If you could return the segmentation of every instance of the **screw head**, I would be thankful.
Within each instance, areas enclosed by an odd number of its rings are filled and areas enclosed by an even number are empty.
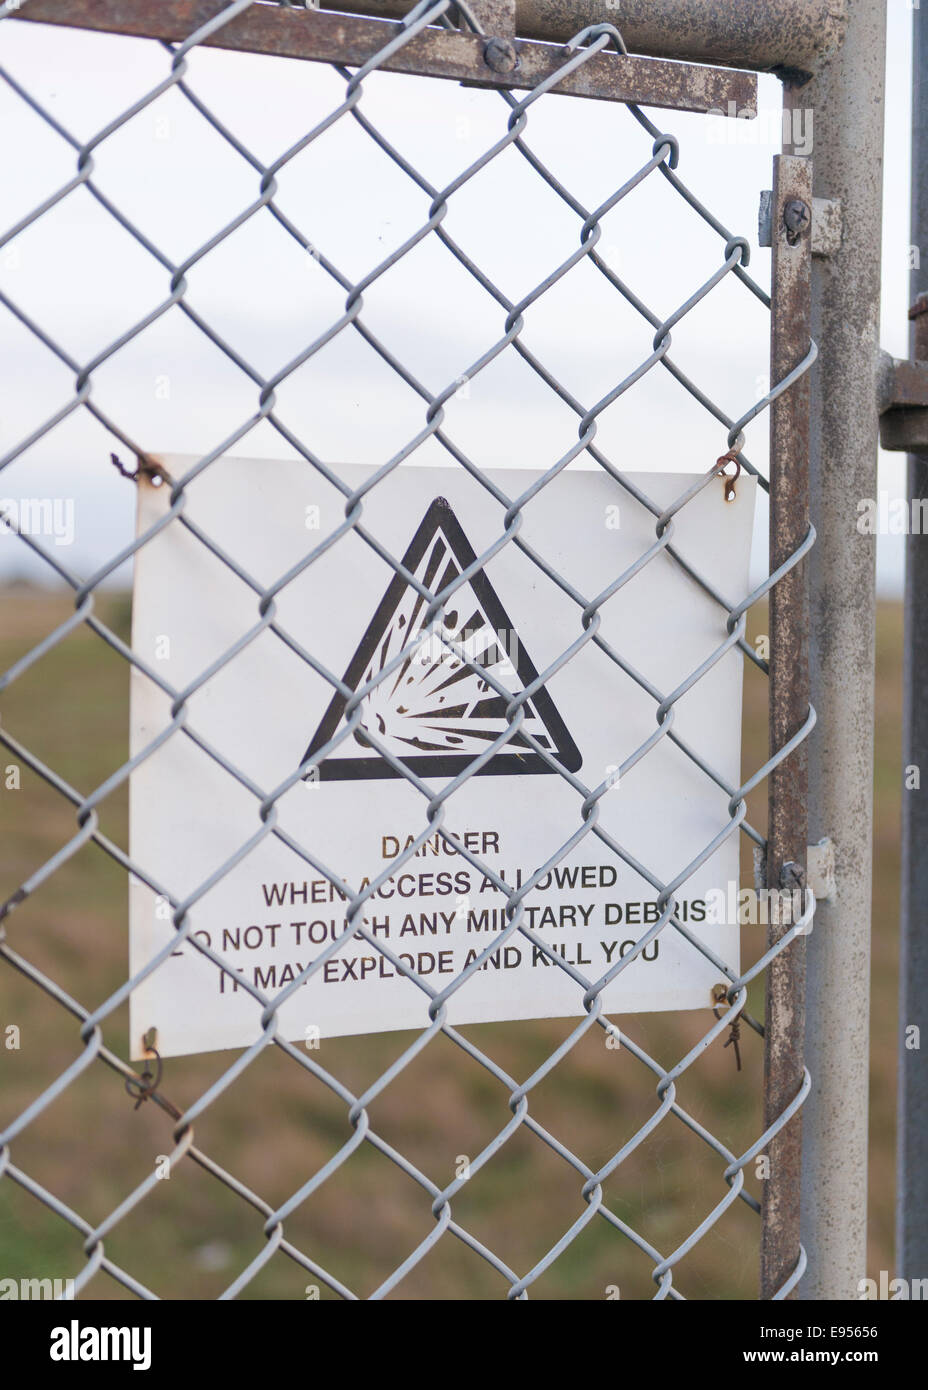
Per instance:
[[[805,230],[811,223],[811,209],[807,203],[799,199],[791,199],[784,207],[784,222],[787,229],[790,233],[798,234]]]
[[[505,39],[497,37],[491,37],[487,42],[484,49],[484,59],[488,66],[495,72],[502,73],[511,71],[517,66],[518,58],[516,51],[512,43]]]

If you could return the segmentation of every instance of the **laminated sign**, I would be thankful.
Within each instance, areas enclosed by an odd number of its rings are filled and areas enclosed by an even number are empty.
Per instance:
[[[145,974],[130,995],[133,1057],[153,1027],[162,1056],[251,1045],[271,1019],[286,1040],[426,1027],[435,995],[444,996],[449,1024],[582,1015],[584,989],[613,972],[602,993],[606,1013],[710,1007],[720,971],[671,923],[638,947],[658,918],[658,892],[701,857],[730,823],[727,787],[739,786],[742,655],[727,643],[726,611],[693,574],[733,607],[746,593],[756,485],[742,475],[730,505],[715,479],[674,515],[671,544],[684,567],[657,542],[656,515],[602,470],[566,469],[526,502],[507,539],[506,508],[542,475],[525,470],[490,471],[483,485],[459,467],[401,466],[374,484],[346,519],[346,496],[308,463],[220,458],[191,480],[172,513],[169,484],[140,479],[133,615],[133,648],[147,668],[131,673],[130,852],[139,872],[130,885],[130,970]],[[738,925],[715,909],[738,880],[738,833],[728,836],[676,889],[678,919],[691,936],[738,970]],[[628,483],[662,509],[693,487],[693,474],[625,474]],[[374,470],[342,465],[332,471],[352,492],[365,487]],[[184,476],[196,459],[164,458],[172,477]],[[669,722],[657,718],[660,702],[682,688]],[[514,930],[507,909],[525,885]],[[453,587],[440,612],[427,598]],[[601,598],[638,561],[628,582]]]

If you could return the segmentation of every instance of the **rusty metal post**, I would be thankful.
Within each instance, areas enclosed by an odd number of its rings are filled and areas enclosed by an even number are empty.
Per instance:
[[[898,1118],[896,1220],[896,1275],[913,1281],[928,1272],[928,1068],[924,1059],[928,1038],[928,788],[921,783],[928,774],[928,541],[914,519],[921,514],[918,504],[928,497],[928,452],[910,453],[907,470],[907,495],[912,523],[906,539],[904,691],[903,698],[903,769],[918,768],[918,783],[909,771],[904,774],[902,794],[902,868],[900,942]],[[928,10],[913,10],[913,111],[911,244],[920,250],[911,274],[910,355],[915,361],[928,361]]]
[[[811,336],[812,174],[809,159],[783,155],[774,160],[771,239],[772,252],[771,381],[781,381],[807,356]],[[809,373],[803,375],[772,404],[770,467],[770,572],[786,563],[807,537],[809,526],[809,448],[810,398]],[[801,729],[809,715],[809,603],[807,566],[803,558],[773,586],[770,596],[770,753],[772,757]],[[800,1089],[804,1073],[805,936],[798,936],[771,963],[766,974],[764,1128],[772,1127]],[[770,1174],[764,1185],[761,1251],[761,1298],[771,1298],[786,1282],[799,1260],[800,1221],[801,1109],[771,1141],[768,1147]],[[807,744],[805,739],[770,775],[766,880],[768,889],[804,890],[807,837]],[[768,947],[774,945],[797,918],[777,912],[768,929]]]
[[[925,989],[928,984],[928,803],[920,781],[928,769],[928,540],[913,526],[906,538],[904,685],[903,702],[902,867],[900,941],[898,1113],[896,1214],[896,1274],[910,1280],[924,1278],[928,1265],[928,1076],[921,1039],[928,1038]],[[911,454],[907,466],[907,497],[912,518],[920,514],[918,505],[928,498],[928,454]],[[913,360],[928,361],[928,294],[920,294],[911,311]],[[918,232],[926,232],[926,218],[916,225],[918,201],[928,198],[928,190],[913,178],[913,245],[926,245],[914,238]],[[919,174],[919,162],[913,152],[913,175]],[[928,60],[928,45],[922,40],[923,62]],[[921,169],[928,158],[927,148],[921,152]],[[917,781],[909,769],[917,769]]]
[[[801,1299],[856,1299],[866,1268],[869,1048],[869,982],[872,864],[875,608],[875,537],[858,533],[858,500],[877,496],[880,266],[886,11],[884,0],[853,0],[843,47],[804,85],[787,94],[792,105],[814,112],[814,195],[841,203],[841,245],[813,262],[813,336],[822,351],[812,380],[811,514],[818,538],[810,554],[812,700],[820,722],[809,752],[810,843],[829,836],[835,847],[835,892],[817,904],[814,928],[807,942],[806,1059],[813,1087],[803,1109],[803,1241],[810,1263],[798,1291]]]

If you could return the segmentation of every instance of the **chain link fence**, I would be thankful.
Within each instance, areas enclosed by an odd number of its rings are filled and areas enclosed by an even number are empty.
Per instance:
[[[78,863],[106,858],[108,878],[71,880],[83,892],[81,954],[94,956],[95,920],[125,927],[120,895],[130,874],[169,902],[176,934],[222,972],[229,960],[194,936],[197,900],[266,838],[277,837],[337,888],[342,878],[278,825],[274,804],[353,736],[368,696],[413,653],[412,641],[356,692],[316,653],[301,653],[348,702],[343,726],[275,788],[262,786],[215,748],[205,752],[254,797],[257,831],[194,892],[184,895],[129,856],[120,808],[130,777],[162,740],[86,781],[63,775],[5,715],[0,741],[26,780],[20,802],[47,789],[45,831],[17,841],[17,862],[5,862],[0,947],[6,977],[25,980],[68,1030],[34,1063],[28,1100],[12,1085],[0,1121],[0,1185],[34,1198],[71,1254],[69,1295],[164,1297],[173,1284],[150,1279],[152,1225],[164,1226],[165,1191],[190,1181],[195,1202],[260,1248],[222,1282],[221,1298],[261,1296],[267,1266],[289,1262],[309,1288],[348,1299],[425,1291],[415,1277],[448,1261],[450,1290],[523,1299],[563,1268],[580,1296],[604,1296],[583,1273],[619,1257],[654,1284],[654,1298],[718,1297],[710,1266],[686,1284],[704,1242],[732,1230],[721,1264],[743,1264],[760,1237],[761,1191],[756,1162],[804,1102],[809,1079],[768,1129],[759,1118],[761,1025],[746,1007],[771,961],[811,928],[812,907],[742,971],[718,957],[676,911],[682,886],[731,836],[763,853],[766,835],[748,816],[748,800],[809,734],[814,720],[734,786],[674,729],[674,707],[728,652],[739,652],[756,679],[768,666],[748,636],[748,617],[807,552],[813,534],[751,593],[723,594],[676,551],[673,520],[727,469],[764,479],[745,451],[748,432],[762,429],[767,408],[812,367],[814,347],[784,379],[730,413],[673,360],[673,334],[696,308],[732,284],[766,311],[771,299],[748,271],[749,247],[684,182],[681,143],[632,102],[624,108],[626,149],[641,149],[635,173],[589,207],[531,146],[532,119],[559,82],[605,50],[625,51],[619,29],[605,24],[582,30],[564,49],[562,67],[523,95],[504,90],[480,96],[498,111],[498,136],[448,184],[434,184],[366,112],[365,82],[429,26],[485,32],[466,4],[421,0],[363,67],[334,66],[344,94],[311,128],[288,132],[275,159],[257,156],[197,91],[194,50],[252,4],[238,0],[178,43],[149,44],[163,57],[163,77],[88,139],[77,137],[8,65],[0,70],[7,92],[72,159],[75,171],[0,236],[0,252],[52,213],[89,197],[159,270],[168,290],[89,359],[75,354],[3,286],[5,320],[42,347],[47,365],[74,379],[25,434],[5,441],[1,467],[28,465],[41,441],[62,437],[85,414],[109,435],[114,464],[137,481],[159,476],[170,490],[169,525],[186,529],[254,593],[253,629],[182,690],[130,644],[107,588],[156,529],[114,549],[93,574],[75,573],[46,539],[23,528],[6,543],[24,545],[72,595],[73,612],[16,656],[2,677],[4,699],[43,674],[79,630],[94,643],[82,673],[98,661],[130,665],[172,701],[172,739],[196,738],[187,700],[267,631],[297,650],[276,612],[275,597],[351,531],[422,596],[435,632],[454,592],[505,546],[521,548],[541,577],[576,604],[577,640],[538,675],[539,690],[591,643],[654,702],[655,733],[619,765],[622,778],[666,739],[696,767],[719,800],[718,833],[668,881],[640,862],[602,824],[597,810],[609,781],[589,784],[525,728],[526,690],[515,698],[490,667],[442,633],[443,643],[507,703],[505,731],[438,793],[365,724],[370,746],[421,798],[419,834],[367,888],[352,887],[344,910],[350,928],[278,994],[243,984],[255,1002],[255,1042],[230,1063],[150,1060],[141,1071],[126,1060],[124,1012],[129,993],[165,961],[168,950],[91,1002],[72,995],[74,973],[54,927],[43,943],[29,914]],[[443,822],[457,792],[501,749],[525,745],[577,794],[577,821],[519,889],[506,886],[506,928],[444,989],[417,975],[363,922],[363,910],[387,872],[396,872],[438,833],[480,874],[494,877],[494,866],[453,838]],[[170,91],[184,99],[254,182],[255,194],[183,260],[169,256],[105,189],[97,165],[126,126]],[[185,490],[262,426],[343,495],[346,519],[269,588],[184,514]],[[248,223],[263,234],[273,222],[342,297],[341,311],[274,371],[261,370],[195,306],[195,270]],[[234,367],[234,425],[180,477],[162,468],[128,416],[94,382],[115,359],[170,313]],[[350,123],[429,201],[428,217],[360,276],[340,266],[338,249],[284,211],[279,193],[290,162]],[[290,427],[284,393],[287,381],[333,343],[355,334],[419,403],[420,422],[363,489],[352,491],[303,427]],[[365,524],[364,495],[428,444],[492,493],[499,507],[500,540],[444,589],[427,588]],[[425,1000],[422,1026],[385,1066],[382,1050],[311,1052],[277,1035],[277,1012],[286,998],[342,951],[357,944],[415,982]],[[367,322],[365,298],[428,239],[477,286],[500,323],[497,334],[440,389],[431,389],[395,348],[390,329]],[[530,934],[524,912],[534,886],[583,841],[636,872],[652,893],[658,918],[604,974],[584,973]],[[654,542],[601,593],[582,593],[519,536],[522,508],[581,455],[614,481],[617,498],[653,517]],[[449,230],[456,197],[502,156],[518,157],[575,221],[577,246],[519,299],[512,299]],[[522,496],[502,496],[450,425],[449,405],[499,359],[517,356],[533,386],[509,411],[531,410],[532,391],[551,392],[576,419],[576,439]],[[718,608],[719,642],[674,690],[658,689],[599,634],[601,612],[613,596],[660,555]],[[720,459],[668,508],[634,488],[600,432],[601,417],[651,374],[665,376],[718,430]],[[603,311],[617,296],[652,332],[650,350],[599,398],[579,398],[528,342],[532,310],[580,266],[595,271]],[[652,309],[602,252],[602,220],[655,179],[674,196],[680,270],[693,221],[717,237],[717,269],[693,281],[670,313]],[[488,955],[522,936],[569,976],[584,1016],[564,1033],[526,1023],[463,1031],[447,1022],[448,1000],[467,986]],[[677,933],[710,962],[725,986],[703,1016],[609,1019],[601,1002],[604,989],[663,934]],[[269,1053],[287,1070],[298,1181],[279,1197],[273,1159],[285,1140],[259,1132],[239,1171],[224,1166],[222,1113],[245,1095],[238,1125],[260,1121]],[[364,1177],[372,1151],[398,1170],[415,1216],[408,1228],[364,1223],[350,1200],[338,1208],[342,1226],[322,1237],[328,1195],[342,1178],[376,1198],[380,1178]],[[422,1134],[428,1110],[453,1128],[441,1105],[452,1071],[481,1120],[464,1174],[448,1179]],[[107,1180],[71,1177],[66,1189],[85,1198],[86,1211],[57,1194],[29,1140],[59,1114],[72,1169],[101,1116]],[[691,1194],[647,1192],[641,1165],[682,1129],[704,1177]],[[506,1216],[469,1219],[468,1190],[518,1152]],[[547,1088],[557,1078],[605,1119],[592,1152],[577,1144],[569,1109],[551,1119]],[[726,1064],[708,1083],[723,1108],[703,1107],[726,1131],[718,1134],[684,1102],[690,1076],[710,1054]],[[101,732],[77,685],[68,694],[69,739],[85,744]],[[513,1225],[538,1237],[520,1265],[509,1255]],[[601,1088],[583,1089],[592,1044],[606,1070]],[[559,1191],[552,1230],[532,1191]],[[91,1073],[104,1076],[93,1101],[71,1102]],[[785,1298],[804,1273],[804,1253],[775,1296]],[[738,1049],[750,1050],[748,1092],[733,1063]],[[511,225],[513,239],[544,240],[543,228]],[[64,807],[77,825],[51,851]],[[308,1142],[320,1125],[330,1142],[326,1156]],[[385,1129],[377,1119],[383,1102],[400,1097]],[[605,1287],[627,1297],[625,1277]],[[609,1085],[624,1101],[612,1115]]]

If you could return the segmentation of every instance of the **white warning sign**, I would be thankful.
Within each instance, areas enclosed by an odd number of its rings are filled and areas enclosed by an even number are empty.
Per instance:
[[[727,634],[724,608],[658,543],[655,515],[603,470],[567,469],[525,502],[516,525],[506,511],[541,475],[518,469],[490,472],[485,487],[460,468],[402,466],[367,488],[375,470],[346,465],[332,471],[363,503],[346,521],[347,494],[304,461],[220,459],[192,479],[172,514],[169,485],[141,481],[133,610],[133,647],[144,666],[131,676],[130,852],[141,873],[130,885],[130,968],[145,974],[129,1000],[133,1058],[152,1027],[162,1056],[251,1045],[271,1004],[278,1036],[316,1046],[327,1036],[426,1027],[437,995],[451,1024],[581,1015],[585,988],[600,981],[607,1013],[709,1007],[719,970],[672,924],[655,933],[660,889],[697,864],[675,890],[678,921],[737,970],[739,930],[728,909],[738,877],[738,834],[727,836],[729,787],[739,785],[742,660]],[[733,604],[746,594],[756,485],[742,476],[731,504],[714,481],[674,517],[671,544],[686,565]],[[692,474],[627,474],[629,485],[664,508],[691,486]],[[168,457],[167,471],[180,478],[197,460]]]

